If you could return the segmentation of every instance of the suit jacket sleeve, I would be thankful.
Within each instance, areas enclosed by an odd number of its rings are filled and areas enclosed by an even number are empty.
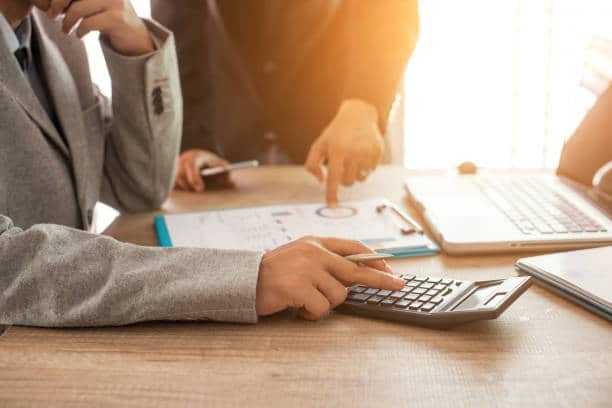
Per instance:
[[[173,187],[175,167],[182,131],[182,113],[183,109],[176,53],[173,35],[156,23],[147,21],[148,26],[159,49],[150,55],[139,57],[127,57],[116,54],[103,38],[102,46],[112,82],[112,114],[107,106],[106,122],[109,128],[101,200],[121,210],[133,212],[159,208]]]
[[[255,301],[256,287],[261,253],[245,251],[228,251],[204,249],[143,247],[119,242],[109,237],[100,236],[58,225],[40,224],[25,230],[16,227],[8,217],[0,215],[0,320],[0,324],[52,327],[73,327],[119,325],[152,320],[212,320],[242,322],[256,322]]]
[[[351,67],[344,94],[345,99],[354,98],[365,100],[377,108],[381,128],[384,132],[390,111],[397,93],[408,61],[416,45],[419,27],[417,0],[393,0],[377,1],[347,0],[346,6],[351,24],[349,31],[351,38],[349,51]]]

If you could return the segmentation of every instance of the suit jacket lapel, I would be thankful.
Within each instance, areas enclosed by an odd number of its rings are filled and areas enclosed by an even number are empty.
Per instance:
[[[0,65],[0,84],[4,86],[15,100],[17,101],[28,114],[32,120],[36,122],[49,139],[54,143],[61,152],[67,156],[69,155],[68,149],[55,126],[44,109],[31,87],[13,55],[3,41],[0,41],[0,61],[3,61]]]
[[[77,194],[82,210],[85,202],[86,185],[82,175],[86,173],[87,160],[83,153],[87,152],[86,131],[82,118],[82,110],[78,90],[71,73],[55,43],[49,39],[42,29],[43,25],[39,22],[39,16],[33,13],[33,30],[39,45],[41,64],[53,104],[71,155],[71,162],[77,190]]]

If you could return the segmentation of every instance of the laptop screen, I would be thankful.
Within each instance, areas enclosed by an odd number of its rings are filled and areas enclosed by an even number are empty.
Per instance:
[[[565,144],[561,155],[557,173],[587,186],[592,186],[592,180],[594,175],[603,165],[612,160],[612,86],[601,94],[594,105],[584,118],[574,133]]]

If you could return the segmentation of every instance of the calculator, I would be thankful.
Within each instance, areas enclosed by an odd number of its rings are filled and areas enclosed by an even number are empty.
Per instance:
[[[444,278],[440,278],[404,275],[405,287],[398,291],[394,291],[372,288],[361,285],[349,287],[346,301],[337,307],[337,311],[435,328],[447,328],[476,320],[495,319],[531,285],[531,277],[515,277],[477,282]]]

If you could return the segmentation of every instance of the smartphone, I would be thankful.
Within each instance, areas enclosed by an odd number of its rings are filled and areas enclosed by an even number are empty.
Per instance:
[[[260,163],[256,160],[250,160],[252,161],[247,161],[230,164],[229,165],[202,169],[200,173],[201,177],[207,177],[214,176],[230,172],[234,170],[252,167],[258,167]]]

